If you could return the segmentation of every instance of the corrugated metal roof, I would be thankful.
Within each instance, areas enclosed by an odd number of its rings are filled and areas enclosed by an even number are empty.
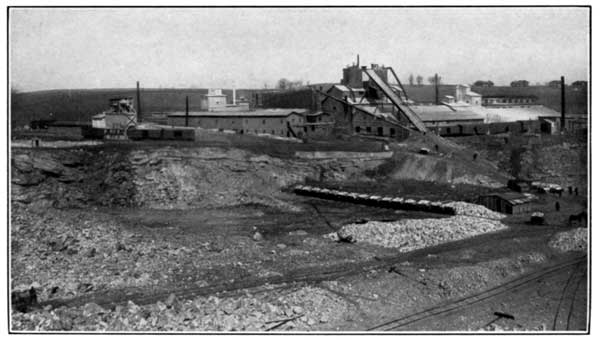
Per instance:
[[[427,122],[438,121],[447,121],[454,120],[458,121],[463,120],[484,120],[486,116],[477,113],[470,110],[460,110],[454,111],[448,107],[444,105],[415,105],[409,107],[418,115],[420,119]]]
[[[265,110],[245,111],[223,112],[216,111],[212,112],[208,111],[192,112],[188,113],[190,117],[283,117],[288,116],[292,114],[296,114],[301,115],[308,111],[305,109],[263,109]],[[185,117],[185,112],[179,112],[173,112],[168,114],[169,117],[178,117],[182,116]]]

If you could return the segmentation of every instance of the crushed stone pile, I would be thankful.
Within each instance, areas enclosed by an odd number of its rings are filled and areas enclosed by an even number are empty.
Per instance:
[[[311,287],[304,287],[298,290],[281,292],[271,288],[268,292],[254,295],[248,292],[240,297],[200,297],[189,300],[181,300],[172,294],[164,301],[142,306],[137,305],[130,301],[124,306],[118,306],[113,310],[106,309],[94,303],[89,303],[83,306],[70,308],[64,307],[36,311],[28,313],[13,312],[12,317],[13,330],[44,331],[198,331],[304,331],[317,328],[327,328],[327,325],[341,320],[351,306],[342,298],[324,289]]]
[[[463,215],[498,220],[502,219],[506,217],[506,215],[493,211],[481,205],[471,203],[463,202],[451,202],[443,205],[454,208],[456,215]]]
[[[550,247],[557,250],[561,252],[580,251],[587,251],[588,232],[587,228],[577,228],[567,231],[558,233],[553,236],[549,243]]]
[[[383,222],[371,221],[365,224],[352,224],[344,226],[336,233],[326,235],[326,237],[335,238],[351,239],[357,242],[363,242],[390,248],[396,248],[400,251],[404,252],[437,245],[447,242],[459,240],[474,236],[507,228],[507,226],[496,220],[485,218],[459,215],[453,217],[438,219],[409,219],[392,222]]]

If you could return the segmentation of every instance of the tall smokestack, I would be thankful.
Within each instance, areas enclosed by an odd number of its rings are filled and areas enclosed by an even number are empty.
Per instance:
[[[436,73],[434,77],[435,93],[435,104],[438,105],[439,105],[439,98],[438,81],[438,74]]]
[[[137,119],[138,123],[141,123],[142,121],[142,109],[140,95],[140,90],[139,81],[137,81],[136,83],[136,87],[137,105]]]
[[[236,105],[236,90],[235,85],[234,83],[233,90],[233,105]]]
[[[189,121],[189,98],[190,97],[186,96],[185,104],[185,126],[188,127]]]
[[[360,58],[358,53],[357,56],[357,65],[355,66],[360,67]]]
[[[565,87],[564,76],[561,76],[561,130],[564,130],[565,124],[565,109],[566,105],[565,100]]]

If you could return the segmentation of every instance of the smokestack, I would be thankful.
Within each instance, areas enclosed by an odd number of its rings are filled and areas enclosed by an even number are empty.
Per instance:
[[[185,126],[188,127],[189,119],[189,98],[190,97],[186,96],[185,105]]]
[[[236,105],[236,90],[235,85],[234,83],[233,90],[233,105]]]
[[[357,67],[360,67],[360,58],[358,53],[357,56]]]
[[[142,121],[142,109],[140,97],[140,90],[139,81],[137,81],[136,83],[136,87],[137,105],[137,119],[138,123],[141,123]]]
[[[561,130],[564,130],[565,124],[565,105],[566,107],[565,98],[565,87],[564,76],[561,76]]]
[[[439,105],[439,98],[438,81],[438,74],[436,73],[434,77],[435,93],[435,104],[438,105]]]

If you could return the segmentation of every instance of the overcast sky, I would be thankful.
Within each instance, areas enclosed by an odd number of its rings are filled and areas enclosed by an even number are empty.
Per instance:
[[[403,82],[407,82],[409,74],[429,76],[439,72],[443,83],[471,83],[479,79],[490,79],[500,86],[518,78],[544,83],[564,75],[568,83],[579,79],[587,80],[589,48],[588,10],[584,8],[449,8],[342,9],[330,8],[271,9],[257,8],[219,9],[194,8],[174,9],[12,9],[10,13],[10,85],[24,91],[49,89],[134,87],[137,79],[145,87],[231,87],[234,82],[238,88],[263,88],[265,83],[273,87],[279,78],[298,79],[312,83],[339,81],[343,67],[355,61],[357,53],[362,63],[377,63],[392,66]]]

